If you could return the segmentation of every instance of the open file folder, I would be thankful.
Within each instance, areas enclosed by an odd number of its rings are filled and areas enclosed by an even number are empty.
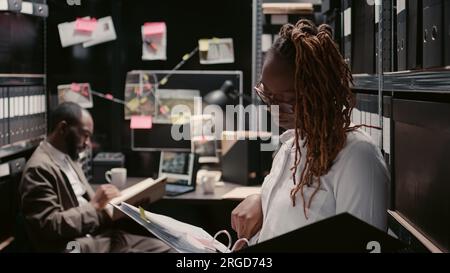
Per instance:
[[[112,205],[116,208],[147,229],[151,233],[174,249],[176,251],[182,253],[226,253],[231,251],[227,247],[218,241],[204,230],[198,227],[181,222],[166,216],[148,212],[149,211],[143,211],[145,215],[141,215],[140,209],[123,202],[119,205]]]
[[[382,231],[366,223],[347,213],[344,213],[315,223],[277,237],[246,248],[240,251],[246,253],[277,253],[324,252],[359,252],[363,253],[376,252],[399,252],[405,249],[406,245]],[[204,230],[198,227],[181,222],[169,217],[144,211],[146,216],[142,216],[138,208],[125,203],[114,206],[143,226],[150,232],[177,251],[181,253],[227,253],[231,252],[229,248],[218,241]]]

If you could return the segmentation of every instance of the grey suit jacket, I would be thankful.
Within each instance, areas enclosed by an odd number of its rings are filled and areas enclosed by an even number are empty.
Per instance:
[[[54,252],[58,252],[65,251],[68,242],[73,241],[79,241],[83,249],[96,249],[95,244],[99,244],[90,234],[98,233],[101,227],[106,225],[111,221],[106,214],[97,212],[93,206],[89,203],[79,206],[78,202],[67,177],[56,162],[50,155],[50,153],[44,145],[40,145],[33,154],[26,166],[19,187],[20,203],[27,227],[28,234],[34,246],[37,251]],[[82,184],[85,186],[89,200],[93,197],[94,192],[85,177],[79,165],[71,161],[70,163],[76,172]]]

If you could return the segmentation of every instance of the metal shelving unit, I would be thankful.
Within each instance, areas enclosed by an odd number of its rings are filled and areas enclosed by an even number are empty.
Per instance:
[[[445,67],[440,69],[421,71],[406,71],[383,73],[383,82],[382,89],[383,91],[404,92],[430,93],[446,94],[450,94],[450,67]],[[379,85],[379,75],[358,74],[354,74],[354,89],[371,90],[378,91]]]

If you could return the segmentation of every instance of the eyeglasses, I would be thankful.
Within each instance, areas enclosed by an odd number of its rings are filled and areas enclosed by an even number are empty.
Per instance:
[[[291,90],[278,93],[276,95],[272,92],[266,90],[263,83],[259,82],[254,88],[255,91],[259,97],[262,101],[264,103],[269,106],[274,105],[280,105],[288,106],[292,105],[295,100],[295,92]]]
[[[254,88],[255,91],[257,95],[258,95],[262,102],[269,106],[273,104],[274,102],[274,98],[272,94],[268,95],[264,88],[264,86],[262,82],[259,82]]]

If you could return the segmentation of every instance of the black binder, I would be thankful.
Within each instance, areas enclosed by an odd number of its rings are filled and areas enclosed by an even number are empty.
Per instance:
[[[406,245],[400,241],[380,230],[347,213],[344,213],[315,223],[293,231],[272,239],[241,250],[242,253],[300,253],[304,252],[311,253],[363,253],[378,252],[385,253],[400,252],[406,249]]]
[[[423,64],[424,68],[438,67],[443,65],[443,4],[442,0],[423,0]]]
[[[446,66],[450,66],[450,1],[446,0],[448,1],[444,1],[444,21],[445,27],[444,25],[445,40],[444,45],[445,53],[444,51],[445,57],[445,64]]]
[[[423,26],[422,17],[422,11],[423,9],[421,0],[407,0],[407,14],[408,18],[407,23],[407,69],[410,70],[421,68],[422,64],[422,45],[423,41],[422,34],[422,24]]]
[[[406,70],[407,66],[407,17],[406,0],[397,0],[397,71],[401,71]]]
[[[375,8],[374,4],[368,4],[367,1],[354,1],[352,8],[353,12],[354,32],[352,36],[353,41],[352,50],[353,48],[352,69],[352,73],[362,73],[373,74],[375,71],[375,42],[374,38],[375,34],[375,25],[372,23],[375,19]]]

